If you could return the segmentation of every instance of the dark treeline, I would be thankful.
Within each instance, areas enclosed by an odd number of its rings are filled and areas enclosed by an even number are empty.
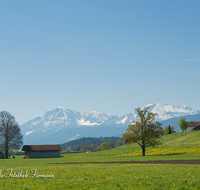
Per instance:
[[[118,146],[117,142],[121,140],[122,142],[122,138],[118,137],[102,137],[98,138],[90,137],[84,137],[82,138],[70,141],[60,145],[63,150],[77,150],[85,148],[91,149],[95,144],[97,148],[99,146],[103,143],[106,142],[112,144],[113,144],[114,147]]]

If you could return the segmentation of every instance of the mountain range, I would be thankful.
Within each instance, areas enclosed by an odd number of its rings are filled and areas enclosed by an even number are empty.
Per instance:
[[[121,137],[133,120],[139,120],[135,112],[126,114],[119,116],[107,114],[101,111],[91,111],[84,113],[82,113],[68,109],[64,109],[66,108],[59,106],[53,110],[48,111],[41,117],[36,118],[28,121],[20,126],[22,133],[24,136],[24,144],[34,145],[41,144],[61,144],[66,142],[72,140],[83,137],[117,136]],[[149,111],[159,114],[155,118],[162,123],[164,128],[171,120],[170,125],[174,126],[176,131],[180,131],[179,127],[177,122],[171,122],[176,118],[179,123],[180,116],[194,116],[192,120],[196,120],[195,117],[199,119],[200,110],[195,110],[184,104],[180,106],[174,106],[163,104],[156,103],[158,104],[149,104],[143,107],[150,107]]]

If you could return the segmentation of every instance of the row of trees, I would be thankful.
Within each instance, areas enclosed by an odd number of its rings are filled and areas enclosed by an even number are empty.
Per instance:
[[[187,127],[187,122],[185,118],[181,117],[180,116],[179,127],[182,131],[186,131]],[[174,129],[175,131],[174,127],[169,125],[170,126],[166,126],[163,130],[163,134],[167,135],[165,134],[171,134],[175,132]]]
[[[139,121],[133,121],[131,125],[128,126],[127,132],[123,134],[122,138],[126,143],[128,145],[134,143],[138,144],[141,147],[142,151],[142,156],[145,156],[145,148],[148,147],[152,146],[153,147],[161,144],[160,139],[162,134],[170,134],[174,132],[174,127],[170,126],[166,126],[164,130],[163,130],[161,126],[162,124],[155,119],[155,118],[157,114],[148,111],[149,107],[147,107],[142,110],[139,108],[135,109],[136,112],[139,117]],[[185,131],[187,128],[187,123],[185,119],[181,117],[180,119],[179,126],[181,130]]]
[[[116,143],[117,142],[108,142],[106,141],[102,143],[98,146],[97,144],[91,144],[87,146],[83,143],[83,142],[82,140],[76,148],[75,151],[85,151],[89,150],[98,151],[110,149],[114,148],[118,145],[117,144],[120,146],[124,143],[120,140]]]

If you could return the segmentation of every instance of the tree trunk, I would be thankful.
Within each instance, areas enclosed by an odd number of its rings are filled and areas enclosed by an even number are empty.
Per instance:
[[[8,137],[6,136],[5,149],[5,156],[7,160],[8,157]]]
[[[146,146],[142,145],[142,156],[145,156],[145,147]]]
[[[8,148],[6,148],[5,151],[5,156],[7,160],[8,157]]]

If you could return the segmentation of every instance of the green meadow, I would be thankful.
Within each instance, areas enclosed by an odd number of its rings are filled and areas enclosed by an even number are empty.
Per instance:
[[[38,159],[24,159],[21,157],[0,160],[0,189],[82,189],[153,189],[200,189],[200,165],[168,164],[94,164],[92,162],[132,161],[165,160],[183,160],[200,159],[200,132],[188,132],[186,133],[180,133],[163,136],[161,140],[162,145],[152,148],[147,148],[146,152],[147,156],[141,156],[141,148],[136,145],[127,146],[125,145],[112,149],[98,152],[88,153],[64,154],[63,157],[58,158]],[[65,163],[80,162],[83,164],[65,164]]]

